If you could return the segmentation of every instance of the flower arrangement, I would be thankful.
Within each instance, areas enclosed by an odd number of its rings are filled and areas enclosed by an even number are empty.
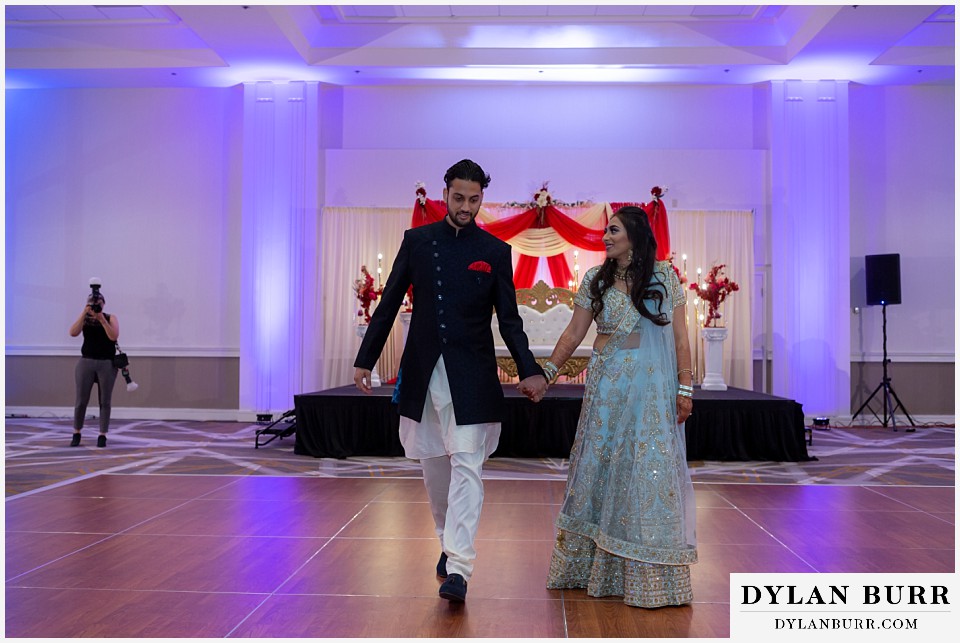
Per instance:
[[[534,201],[539,209],[552,205],[553,201],[548,189],[548,182],[544,182],[539,190],[534,195]]]
[[[656,201],[661,200],[663,196],[668,192],[668,188],[666,186],[660,187],[662,186],[654,186],[651,190],[651,194]]]
[[[720,305],[727,297],[731,293],[739,290],[739,285],[723,275],[724,264],[719,264],[712,267],[705,278],[704,284],[694,283],[688,287],[695,292],[700,299],[707,303],[707,315],[704,321],[704,327],[716,327],[718,321],[722,316],[719,310]]]
[[[541,210],[547,206],[568,207],[577,207],[585,204],[584,200],[571,203],[555,200],[550,193],[548,189],[549,181],[544,181],[538,190],[534,191],[532,202],[519,202],[513,201],[500,204],[505,207],[513,207],[527,209],[535,208]]]
[[[358,299],[361,304],[361,309],[357,313],[358,316],[364,317],[364,322],[369,323],[371,317],[370,312],[370,307],[373,302],[376,301],[380,293],[374,286],[374,280],[368,271],[366,265],[361,265],[361,277],[354,282],[354,290]]]
[[[418,201],[421,206],[425,206],[426,202],[427,194],[424,182],[418,180],[415,185],[417,198]]]

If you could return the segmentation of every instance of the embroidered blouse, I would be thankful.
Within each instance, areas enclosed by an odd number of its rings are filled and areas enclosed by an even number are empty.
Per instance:
[[[604,307],[596,321],[598,334],[611,334],[615,332],[624,313],[633,303],[629,295],[612,286],[604,293]],[[656,261],[651,282],[664,293],[665,312],[686,304],[686,294],[669,261]],[[574,304],[592,312],[591,304],[590,287],[599,272],[600,266],[594,266],[586,272],[574,299]],[[648,304],[652,312],[656,312],[656,302],[651,300]]]

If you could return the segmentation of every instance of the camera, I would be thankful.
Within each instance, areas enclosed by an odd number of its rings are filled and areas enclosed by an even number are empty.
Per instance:
[[[138,389],[138,384],[134,381],[133,381],[128,369],[125,367],[121,369],[121,373],[126,383],[126,389],[128,392],[132,392]]]
[[[102,284],[99,278],[91,278],[89,282],[91,290],[90,298],[92,298],[93,302],[90,306],[92,311],[97,314],[102,313],[102,305],[103,297],[100,292],[100,289]]]

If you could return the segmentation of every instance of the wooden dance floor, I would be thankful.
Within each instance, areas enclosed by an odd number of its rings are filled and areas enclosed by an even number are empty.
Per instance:
[[[439,598],[434,568],[440,552],[421,479],[388,477],[346,478],[195,475],[117,475],[106,472],[10,497],[6,502],[6,637],[725,637],[729,635],[729,575],[734,572],[954,572],[954,488],[948,487],[789,485],[695,483],[700,561],[692,569],[695,602],[689,606],[648,610],[625,607],[617,598],[592,599],[582,591],[544,589],[563,481],[488,479],[477,544],[478,560],[465,605],[457,606]]]

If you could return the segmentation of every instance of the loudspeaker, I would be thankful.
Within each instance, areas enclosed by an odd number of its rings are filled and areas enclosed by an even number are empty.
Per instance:
[[[900,273],[900,254],[885,254],[883,255],[869,255],[865,257],[866,295],[867,305],[901,304]]]

